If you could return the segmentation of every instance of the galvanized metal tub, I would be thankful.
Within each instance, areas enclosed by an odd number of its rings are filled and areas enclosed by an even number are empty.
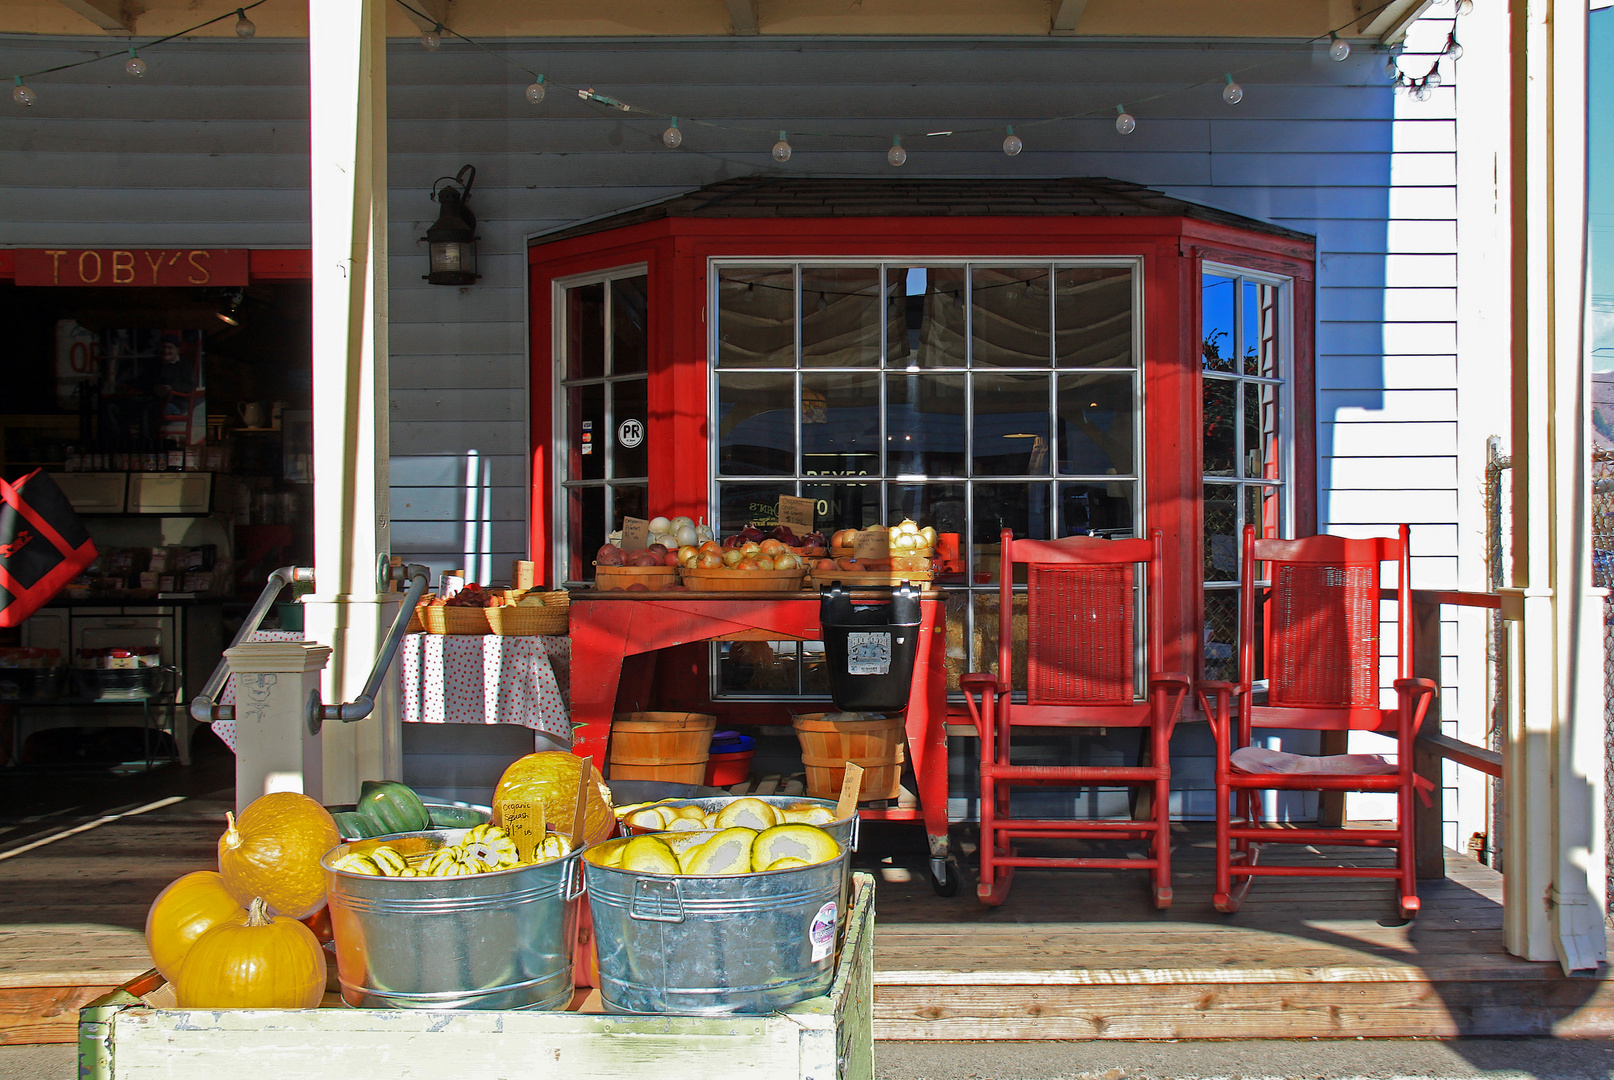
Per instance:
[[[705,812],[715,812],[743,798],[758,800],[781,809],[806,805],[821,806],[833,812],[837,807],[836,801],[796,795],[744,796],[696,797],[684,799],[669,799],[654,805],[675,807],[698,806]],[[826,831],[845,849],[856,852],[859,841],[859,818],[855,812],[849,817],[818,826]],[[634,834],[656,832],[660,830],[630,825],[623,821],[623,831]]]
[[[584,867],[598,953],[601,1001],[609,1012],[706,1015],[770,1013],[827,991],[833,976],[850,852],[844,844],[837,858],[807,867],[729,876],[666,875],[622,870],[597,864],[597,854],[629,841],[621,839],[591,846]],[[680,837],[717,835],[708,832],[669,834]]]
[[[385,843],[407,856],[458,842],[468,829],[407,833],[339,845],[323,856],[342,997],[354,1007],[409,1009],[547,1009],[565,1006],[573,991],[571,963],[579,897],[583,887],[580,849],[551,862],[468,876],[447,878],[396,878],[371,876],[331,869],[331,862],[352,850],[364,851]]]

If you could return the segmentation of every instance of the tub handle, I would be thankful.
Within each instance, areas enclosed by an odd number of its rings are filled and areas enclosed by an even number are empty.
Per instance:
[[[854,808],[852,816],[852,823],[850,833],[850,851],[855,852],[859,849],[860,837],[860,828],[861,818]]]
[[[574,900],[582,896],[586,890],[586,883],[581,856],[573,860],[569,865],[566,878],[563,885],[563,900],[568,901]]]
[[[629,909],[630,918],[640,921],[679,923],[685,921],[684,900],[680,883],[677,879],[663,880],[644,878],[635,878],[633,897]],[[675,914],[664,914],[669,900],[673,906]],[[641,909],[641,901],[646,901],[645,909]]]

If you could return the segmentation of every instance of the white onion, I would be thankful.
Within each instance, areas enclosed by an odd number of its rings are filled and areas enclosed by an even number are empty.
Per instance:
[[[677,526],[673,534],[679,546],[697,545],[699,541],[697,531],[688,518],[680,518],[676,520],[685,523]]]
[[[652,534],[664,534],[671,532],[671,523],[667,517],[663,516],[657,516],[649,521],[648,526],[648,531]]]
[[[685,516],[680,516],[672,518],[668,526],[669,530],[676,533],[685,527],[694,530],[695,524],[692,518]]]

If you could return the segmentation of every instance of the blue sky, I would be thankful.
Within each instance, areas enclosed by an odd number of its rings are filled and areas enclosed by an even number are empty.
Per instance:
[[[1614,371],[1614,7],[1605,7],[1590,13],[1589,74],[1588,96],[1589,100],[1589,179],[1588,202],[1591,246],[1590,282],[1591,314],[1588,330],[1595,371]]]

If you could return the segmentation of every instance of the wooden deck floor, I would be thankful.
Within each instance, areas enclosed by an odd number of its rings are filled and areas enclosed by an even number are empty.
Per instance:
[[[1564,978],[1555,965],[1526,963],[1508,956],[1502,946],[1500,875],[1452,855],[1448,881],[1425,884],[1423,913],[1413,925],[1396,925],[1390,884],[1293,879],[1259,881],[1240,915],[1222,916],[1209,907],[1210,847],[1204,829],[1177,836],[1176,905],[1165,914],[1148,907],[1141,874],[1020,871],[1008,903],[994,910],[977,904],[969,871],[958,897],[937,898],[924,876],[917,829],[869,827],[857,863],[879,873],[875,1003],[876,1037],[904,1039],[1276,1038],[1482,1034],[1614,1035],[1614,989],[1601,977]],[[0,836],[0,1042],[70,1041],[79,1005],[148,968],[142,933],[145,911],[161,887],[184,872],[212,866],[230,791],[193,788],[183,800],[116,819],[22,852],[20,846],[86,822],[69,814]],[[147,790],[125,809],[154,802]]]
[[[1210,906],[1213,849],[1206,826],[1178,831],[1174,860],[1175,904],[1163,914],[1149,907],[1142,874],[1019,870],[1008,902],[996,910],[978,904],[969,874],[957,897],[937,898],[912,857],[894,856],[877,904],[875,1035],[889,1039],[1294,1038],[1546,1034],[1581,1036],[1614,1034],[1614,989],[1604,977],[1563,977],[1557,965],[1528,963],[1507,955],[1502,941],[1501,874],[1448,852],[1448,879],[1422,884],[1423,911],[1414,923],[1399,924],[1390,881],[1268,878],[1257,882],[1239,914],[1223,915]],[[1300,848],[1264,856],[1263,862],[1316,862],[1319,854]],[[1323,854],[1386,864],[1385,853],[1331,848]],[[877,858],[881,838],[870,838],[864,854]]]

